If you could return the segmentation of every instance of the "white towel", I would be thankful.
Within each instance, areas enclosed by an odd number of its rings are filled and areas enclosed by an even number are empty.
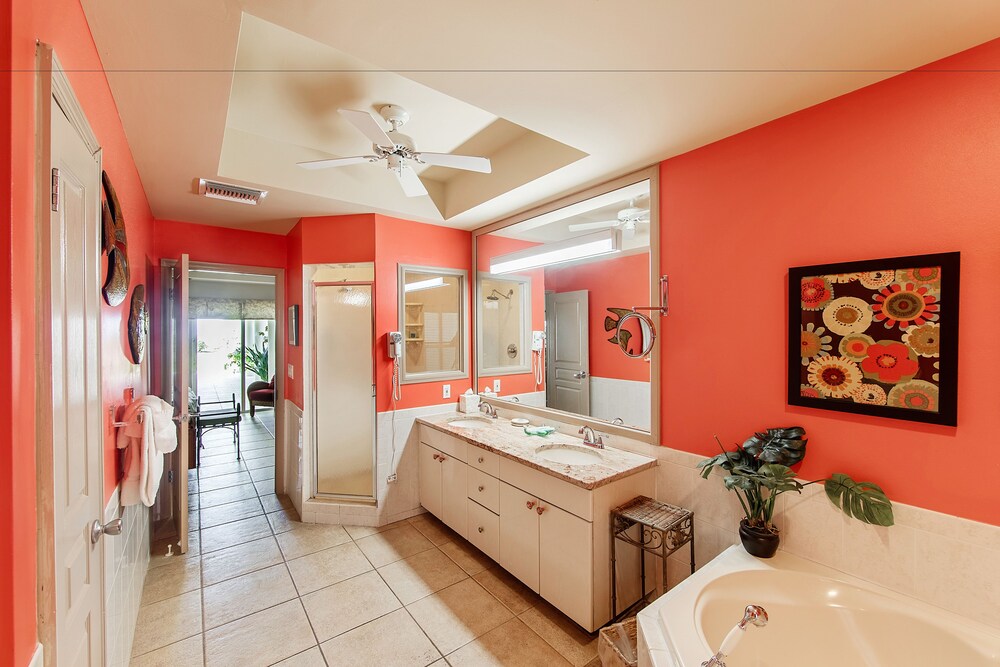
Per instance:
[[[142,503],[150,507],[154,504],[163,468],[163,454],[174,451],[177,447],[176,430],[172,420],[173,407],[158,397],[147,394],[127,406],[121,420],[128,424],[118,430],[117,445],[118,449],[126,449],[125,474],[121,490],[121,503],[126,506]]]

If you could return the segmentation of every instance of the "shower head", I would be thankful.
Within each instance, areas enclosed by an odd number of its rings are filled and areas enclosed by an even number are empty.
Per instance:
[[[510,289],[506,295],[495,288],[490,292],[492,293],[485,298],[486,301],[490,301],[497,302],[501,297],[509,301],[514,294],[514,290]]]

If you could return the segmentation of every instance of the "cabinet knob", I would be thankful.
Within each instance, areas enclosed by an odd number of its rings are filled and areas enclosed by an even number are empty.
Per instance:
[[[536,504],[536,501],[527,501],[526,506],[528,510],[530,510],[534,508]]]
[[[443,455],[439,457],[439,461],[442,462],[446,461],[447,460],[445,456],[444,457]]]
[[[542,515],[545,510],[545,508],[543,506],[539,505],[536,509],[536,511],[539,516]]]
[[[484,457],[480,457],[482,456],[478,457],[478,461],[480,464],[484,463]]]
[[[485,487],[483,485],[479,485],[478,487],[478,491],[480,492],[483,492]]]
[[[479,533],[483,533],[484,532],[484,528],[480,526],[479,528],[478,526],[478,531]]]
[[[438,454],[434,454],[433,457],[434,460],[438,460],[440,459],[440,455]]]

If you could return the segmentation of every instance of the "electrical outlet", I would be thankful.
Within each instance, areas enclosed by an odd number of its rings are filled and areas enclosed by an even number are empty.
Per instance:
[[[493,383],[493,389],[495,393],[499,394],[501,390],[501,380],[499,379],[495,379]]]
[[[288,364],[287,369],[287,377],[290,379],[294,379],[294,366],[290,364]]]
[[[387,478],[387,483],[393,483],[397,481],[397,473],[392,473],[394,474],[390,474]]]
[[[450,384],[444,384],[442,387],[442,398],[447,399],[451,397],[451,388]]]

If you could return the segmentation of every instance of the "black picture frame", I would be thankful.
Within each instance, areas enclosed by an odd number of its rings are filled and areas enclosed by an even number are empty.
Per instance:
[[[287,323],[288,327],[288,337],[289,345],[294,346],[300,346],[299,327],[299,305],[293,305],[288,307],[288,319]]]
[[[957,426],[957,408],[960,271],[960,252],[940,253],[795,267],[788,269],[788,308],[787,401],[790,405],[950,426]],[[918,283],[900,283],[896,278],[909,275],[906,271],[939,267],[939,290],[931,282],[926,294],[937,295],[936,323],[939,349],[937,358],[923,353],[909,355],[918,362],[917,375],[905,381],[883,384],[882,375],[870,376],[864,369],[874,367],[867,357],[856,365],[863,375],[862,382],[878,385],[868,397],[862,391],[858,397],[878,399],[879,387],[887,396],[886,404],[857,403],[858,398],[826,395],[816,385],[802,382],[809,375],[806,360],[818,361],[820,356],[806,357],[807,346],[812,342],[814,350],[817,338],[807,339],[805,330],[812,324],[816,332],[819,327],[817,321],[843,326],[837,319],[823,319],[824,312],[837,300],[837,285],[844,286],[842,292],[847,290],[852,275],[864,276],[869,280],[852,287],[856,296],[861,289],[873,290],[876,296],[898,284],[901,292]],[[872,299],[878,305],[868,328],[839,335],[833,331],[825,331],[831,339],[822,346],[831,348],[826,354],[839,357],[845,337],[869,337],[884,345],[905,343],[894,339],[901,337],[904,330],[901,317],[894,322],[896,331],[892,331],[886,322],[893,321],[888,309],[880,310],[887,297],[883,296],[882,302]],[[913,379],[937,386],[937,410],[914,408],[890,404],[894,386],[905,384]],[[870,287],[889,277],[884,274],[891,270],[894,277],[892,282],[881,288]],[[830,287],[829,301],[822,306],[824,283]],[[814,378],[821,374],[820,365],[812,366]],[[885,333],[886,341],[874,337]],[[802,282],[814,278],[809,285]],[[850,360],[859,358],[840,356]]]

